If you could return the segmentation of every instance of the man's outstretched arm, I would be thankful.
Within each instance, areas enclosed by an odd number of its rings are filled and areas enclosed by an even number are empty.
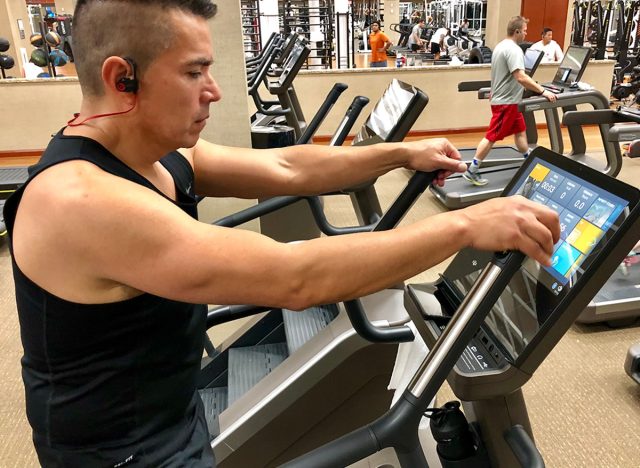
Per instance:
[[[19,209],[14,230],[14,249],[16,262],[28,277],[45,289],[67,300],[86,303],[101,303],[121,290],[145,292],[184,302],[227,304],[245,303],[301,309],[310,305],[355,298],[395,284],[435,265],[467,245],[486,250],[518,249],[548,266],[554,243],[559,239],[558,215],[550,209],[520,197],[496,199],[461,210],[439,214],[417,223],[389,231],[321,238],[295,244],[282,244],[256,233],[235,229],[217,227],[194,220],[163,196],[129,181],[105,173],[87,162],[63,163],[46,171],[28,186]]]
[[[282,195],[315,195],[345,188],[376,178],[394,169],[402,167],[425,171],[442,170],[436,183],[442,184],[446,176],[453,172],[461,172],[465,170],[457,150],[445,138],[404,143],[386,143],[361,147],[347,146],[302,145],[266,150],[236,148],[214,145],[201,139],[193,149],[180,151],[192,160],[196,177],[196,189],[199,195],[212,196],[230,196],[242,198],[255,198]]]

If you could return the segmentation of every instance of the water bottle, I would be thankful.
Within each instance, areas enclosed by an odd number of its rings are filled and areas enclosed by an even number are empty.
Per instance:
[[[443,467],[450,466],[449,462],[453,462],[465,460],[474,457],[476,453],[476,448],[473,436],[469,428],[468,421],[460,409],[460,402],[456,401],[451,401],[432,413],[430,425],[431,431],[437,444],[437,452],[440,458]]]
[[[396,58],[396,68],[401,68],[403,65],[403,56],[399,53],[397,53]]]

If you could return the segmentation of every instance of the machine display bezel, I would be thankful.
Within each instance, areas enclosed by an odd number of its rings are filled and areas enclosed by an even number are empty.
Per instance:
[[[553,84],[564,86],[569,86],[574,82],[580,81],[586,69],[587,64],[591,57],[592,50],[590,47],[570,45],[564,55],[564,57],[557,70],[553,80]],[[575,78],[569,81],[572,71],[576,71],[573,65],[571,58],[575,56],[571,53],[575,51],[585,54],[577,71]]]
[[[504,190],[503,196],[507,196],[515,192],[525,178],[540,161],[556,167],[571,174],[576,178],[601,189],[627,202],[628,213],[636,209],[640,203],[640,191],[589,167],[541,147],[537,147],[525,162]],[[615,244],[620,236],[620,228],[625,225],[626,217],[617,229],[602,237],[597,243],[593,250],[587,257],[590,261],[590,265],[573,287],[564,289],[559,295],[554,311],[541,325],[537,332],[515,360],[515,366],[519,365],[526,360],[530,352],[559,318],[561,314],[557,310],[564,310],[566,301],[572,301],[573,297],[580,293],[586,283],[597,271],[597,267]]]

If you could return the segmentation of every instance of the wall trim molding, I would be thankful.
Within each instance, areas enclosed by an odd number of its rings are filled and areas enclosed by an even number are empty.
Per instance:
[[[0,151],[0,159],[11,158],[19,158],[23,157],[27,158],[36,157],[40,157],[44,151],[44,149],[29,149],[25,150],[6,150]]]
[[[406,137],[420,137],[426,138],[433,137],[446,137],[446,135],[456,134],[479,133],[486,132],[489,127],[473,127],[453,129],[430,130],[420,131],[410,131]],[[27,150],[16,150],[0,151],[0,160],[11,158],[17,158],[24,157],[28,158],[35,157],[39,158],[45,149],[29,149]],[[318,135],[313,138],[315,143],[327,143],[332,139],[332,135]],[[536,124],[537,130],[547,130],[547,124]],[[349,135],[345,140],[351,142],[355,135]],[[586,125],[583,127],[591,127],[595,125]]]

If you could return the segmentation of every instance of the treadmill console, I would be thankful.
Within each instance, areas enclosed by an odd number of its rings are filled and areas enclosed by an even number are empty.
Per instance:
[[[630,227],[638,218],[640,194],[638,190],[579,163],[540,147],[532,153],[503,192],[503,196],[520,195],[549,207],[559,214],[562,235],[554,248],[551,267],[547,267],[527,258],[491,310],[483,325],[458,361],[456,372],[469,375],[512,368],[520,369],[528,377],[549,352],[624,257],[626,248],[617,245],[623,237],[626,244],[633,245],[633,234],[628,235]],[[418,328],[430,346],[445,326],[446,318],[454,313],[491,258],[490,253],[466,249],[458,254],[431,290],[442,308],[441,317],[434,317],[433,307],[425,305],[424,296],[429,290],[420,285],[408,286],[406,308],[416,307],[424,317],[433,317],[427,322],[432,338],[424,336],[425,326]]]

